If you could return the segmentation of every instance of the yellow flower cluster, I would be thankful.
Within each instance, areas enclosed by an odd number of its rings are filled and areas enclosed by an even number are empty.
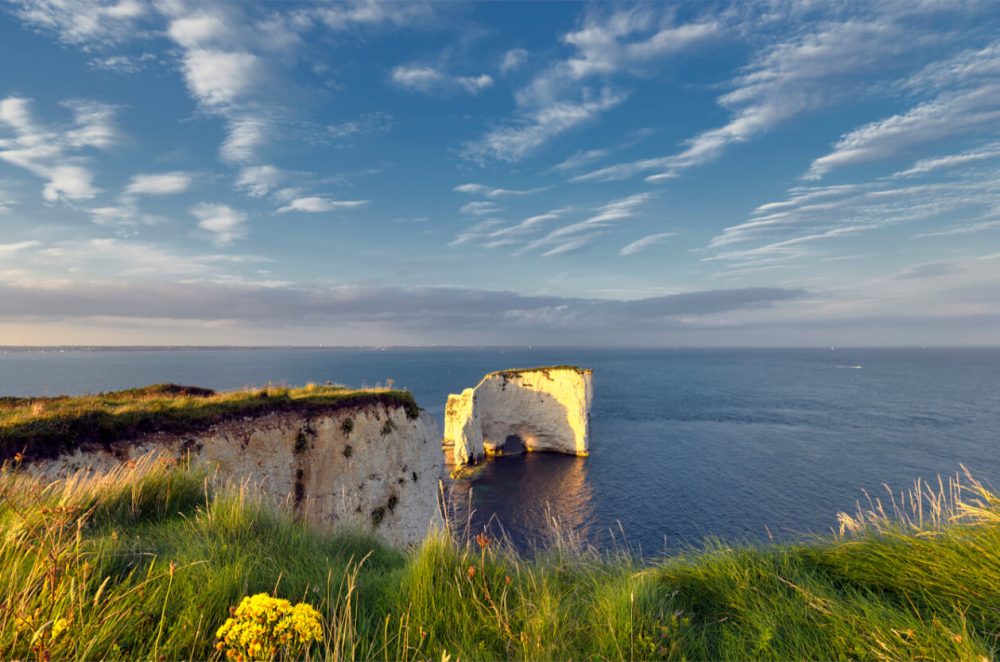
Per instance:
[[[288,600],[271,597],[266,593],[243,598],[231,616],[217,631],[217,650],[225,651],[227,658],[239,662],[247,662],[251,660],[296,659],[303,657],[313,643],[322,641],[323,633],[320,614],[310,604],[300,603],[293,606]]]

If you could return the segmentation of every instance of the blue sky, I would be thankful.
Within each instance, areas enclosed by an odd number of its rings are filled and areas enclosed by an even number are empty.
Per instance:
[[[0,344],[574,344],[739,346],[996,344],[1000,329],[1000,13],[996,2],[741,3],[350,3],[14,0],[0,9]]]

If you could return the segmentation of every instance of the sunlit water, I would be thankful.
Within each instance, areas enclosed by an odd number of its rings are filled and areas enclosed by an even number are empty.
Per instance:
[[[916,478],[956,473],[963,463],[977,478],[1000,486],[1000,350],[676,350],[508,349],[332,350],[233,350],[0,352],[0,395],[79,393],[170,381],[219,388],[329,380],[356,386],[383,383],[389,378],[413,391],[420,404],[441,420],[447,394],[475,384],[485,372],[506,368],[568,363],[594,368],[591,456],[587,459],[547,454],[533,454],[493,460],[471,488],[476,528],[494,516],[520,544],[543,537],[551,515],[588,541],[605,546],[624,532],[629,543],[653,554],[716,536],[729,540],[779,538],[830,530],[838,510],[851,510],[865,489],[880,494],[883,482],[899,490]],[[460,499],[469,485],[458,485]]]

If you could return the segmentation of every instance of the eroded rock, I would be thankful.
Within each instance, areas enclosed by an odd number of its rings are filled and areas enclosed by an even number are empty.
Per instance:
[[[33,463],[27,470],[54,480],[82,469],[99,472],[148,454],[176,459],[189,457],[193,465],[209,466],[216,481],[254,484],[276,503],[291,509],[304,520],[331,530],[340,527],[371,532],[394,547],[420,544],[430,527],[442,523],[438,505],[438,480],[444,464],[438,447],[437,425],[432,417],[423,412],[411,419],[403,407],[378,404],[326,412],[274,412],[224,421],[192,435],[155,433],[115,446],[114,450],[92,449],[76,451]]]
[[[558,366],[496,372],[486,375],[477,386],[449,396],[445,416],[444,444],[452,446],[453,462],[459,466],[475,463],[485,455],[500,455],[509,453],[514,445],[528,451],[550,451],[583,456],[589,455],[589,414],[592,398],[592,371],[572,366]]]

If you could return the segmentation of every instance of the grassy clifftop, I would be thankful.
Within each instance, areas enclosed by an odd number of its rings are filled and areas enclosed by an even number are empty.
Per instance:
[[[29,460],[51,457],[75,448],[96,445],[112,447],[117,443],[151,432],[194,433],[233,417],[259,415],[279,411],[328,411],[376,404],[403,407],[412,419],[418,415],[419,409],[410,392],[383,389],[355,390],[340,386],[309,386],[298,388],[269,388],[223,392],[217,392],[199,387],[160,384],[146,387],[75,397],[0,398],[0,460],[21,454]]]
[[[539,372],[547,374],[552,371],[571,371],[583,375],[592,373],[592,369],[582,367],[574,365],[562,364],[564,365],[551,365],[528,368],[519,368],[496,371],[487,374],[484,379],[493,376],[498,376],[506,378],[512,378],[525,373]]]
[[[527,561],[488,537],[466,545],[439,534],[411,554],[398,553],[360,536],[320,534],[259,502],[245,488],[207,493],[201,474],[182,468],[144,462],[101,478],[45,485],[8,470],[0,479],[0,659],[222,659],[215,633],[244,596],[265,593],[314,606],[322,617],[322,641],[310,645],[312,657],[371,660],[920,659],[989,661],[1000,655],[1000,498],[976,485],[915,493],[922,509],[888,516],[877,504],[855,517],[841,516],[842,535],[805,544],[738,547],[715,542],[702,550],[643,564],[625,553],[604,555],[579,549],[564,539]]]

